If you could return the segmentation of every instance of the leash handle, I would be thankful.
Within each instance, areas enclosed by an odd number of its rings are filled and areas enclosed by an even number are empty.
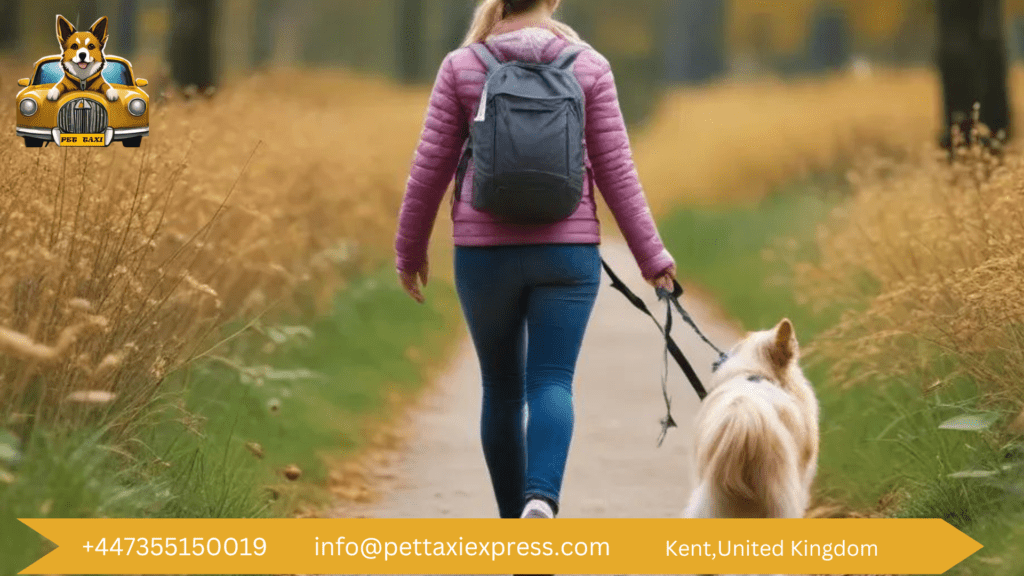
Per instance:
[[[671,292],[671,297],[676,299],[681,298],[684,294],[684,289],[678,281],[677,279],[673,278],[674,289],[672,293]]]
[[[670,306],[675,308],[685,322],[691,327],[701,340],[716,352],[719,356],[719,363],[728,355],[719,348],[702,332],[688,312],[684,309],[679,301],[679,297],[674,294],[669,294],[663,290],[658,290],[659,300],[667,300]]]
[[[707,392],[694,369],[670,334],[662,326],[647,307],[646,303],[628,288],[615,273],[603,258],[602,265],[612,282],[611,286],[621,293],[638,309],[652,319],[665,339],[667,351],[680,367],[698,396],[702,400],[707,397]],[[682,287],[676,282],[677,291],[682,293]],[[668,318],[671,323],[671,307]]]

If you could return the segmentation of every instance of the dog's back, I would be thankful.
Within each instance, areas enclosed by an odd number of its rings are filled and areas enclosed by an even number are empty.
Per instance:
[[[803,492],[799,458],[801,440],[799,430],[788,426],[784,422],[798,423],[799,410],[792,398],[771,384],[743,382],[718,388],[708,397],[697,421],[696,462],[700,475],[699,480],[706,494],[703,517],[782,518],[801,517],[806,504],[801,496]]]
[[[811,483],[815,474],[818,448],[818,406],[813,390],[798,367],[798,348],[791,323],[784,321],[773,330],[752,334],[737,346],[712,378],[710,393],[697,415],[693,464],[698,483],[683,516],[692,518],[801,518],[809,503]]]

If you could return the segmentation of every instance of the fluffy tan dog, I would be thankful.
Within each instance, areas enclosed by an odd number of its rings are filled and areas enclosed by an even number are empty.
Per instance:
[[[709,385],[709,393],[696,418],[693,470],[697,473],[696,487],[683,514],[687,518],[802,518],[808,508],[811,485],[816,473],[819,441],[819,406],[813,390],[799,366],[799,348],[792,323],[787,319],[779,323],[774,329],[750,334],[733,348],[726,359],[715,371]]]

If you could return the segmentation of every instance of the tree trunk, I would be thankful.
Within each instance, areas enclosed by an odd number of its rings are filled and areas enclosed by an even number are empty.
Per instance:
[[[699,84],[715,78],[724,72],[726,67],[725,54],[725,35],[726,15],[725,0],[671,0],[668,6],[664,51],[665,55],[665,80],[672,83]]]
[[[475,5],[471,0],[448,0],[446,3],[447,16],[446,49],[448,51],[457,49],[462,43],[467,33],[472,19],[472,15]]]
[[[76,28],[80,30],[88,30],[91,26],[100,16],[98,9],[97,0],[80,0],[77,4],[77,11],[74,16]]]
[[[275,48],[274,43],[275,35],[274,24],[279,8],[279,0],[256,0],[253,14],[252,39],[251,45],[252,53],[251,59],[254,67],[261,68],[267,65],[273,58]]]
[[[825,6],[814,13],[808,40],[808,62],[810,69],[814,72],[836,71],[846,66],[850,58],[850,31],[848,19],[845,11],[837,7]]]
[[[0,0],[0,51],[7,52],[12,52],[16,51],[20,48],[21,0]]]
[[[138,21],[138,0],[120,0],[118,8],[117,21],[111,23],[112,27],[112,31],[116,30],[116,54],[127,57],[133,56],[136,48],[136,32]]]
[[[424,43],[422,26],[423,6],[422,0],[398,0],[397,5],[396,55],[397,59],[398,77],[403,83],[415,83],[422,80],[423,60],[422,56]]]
[[[1001,0],[938,0],[937,6],[939,30],[938,62],[944,95],[944,126],[940,143],[948,149],[952,143],[952,126],[956,125],[964,136],[968,137],[974,127],[974,108],[977,103],[979,120],[997,140],[1009,138],[1011,129],[1007,80],[1008,67]],[[986,138],[982,143],[997,144]]]
[[[170,8],[171,29],[169,47],[170,54],[171,76],[177,86],[187,89],[193,87],[200,92],[205,92],[213,88],[217,82],[217,75],[214,40],[214,24],[216,17],[216,2],[212,0],[172,0]]]

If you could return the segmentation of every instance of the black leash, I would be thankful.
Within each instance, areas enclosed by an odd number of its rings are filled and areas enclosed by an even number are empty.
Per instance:
[[[663,442],[668,430],[678,426],[671,415],[671,401],[667,389],[667,359],[670,354],[682,370],[700,399],[705,400],[707,392],[694,369],[672,337],[671,332],[673,322],[672,313],[673,307],[688,325],[692,328],[703,341],[719,354],[718,364],[727,356],[706,337],[680,303],[679,299],[685,292],[678,282],[674,282],[674,290],[670,293],[662,288],[657,290],[658,299],[668,301],[664,326],[657,320],[644,302],[624,284],[603,258],[602,265],[612,282],[611,286],[624,295],[631,304],[652,319],[665,339],[665,360],[666,368],[662,380],[662,389],[667,411],[666,417],[661,421],[662,429],[658,442],[659,448]]]

